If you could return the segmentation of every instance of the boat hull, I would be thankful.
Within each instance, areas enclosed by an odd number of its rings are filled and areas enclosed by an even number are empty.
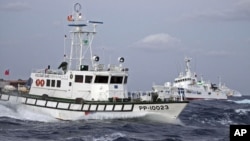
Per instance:
[[[198,100],[207,99],[211,99],[226,100],[227,99],[227,95],[223,94],[218,94],[214,93],[210,95],[206,94],[200,94],[202,95],[194,94],[190,94],[186,93],[185,95],[185,99],[188,100]]]
[[[63,101],[49,100],[44,99],[35,97],[31,97],[22,95],[2,94],[1,93],[0,100],[5,103],[17,105],[29,110],[51,116],[51,117],[63,120],[68,120],[91,119],[95,119],[100,118],[104,119],[109,118],[127,118],[138,117],[153,114],[162,115],[158,117],[163,117],[171,119],[175,119],[181,113],[188,103],[187,101],[181,102],[87,102],[79,103]]]

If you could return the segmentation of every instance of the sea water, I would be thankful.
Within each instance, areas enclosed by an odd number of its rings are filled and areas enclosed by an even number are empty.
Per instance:
[[[132,116],[116,115],[105,119],[103,114],[96,114],[94,120],[86,119],[74,121],[65,121],[57,120],[52,117],[26,110],[20,105],[10,105],[0,102],[0,140],[7,141],[68,141],[166,141],[220,141],[229,140],[229,126],[232,124],[246,124],[250,125],[250,96],[244,96],[240,97],[231,97],[227,100],[203,100],[191,101],[181,114],[177,120],[167,120],[163,118],[159,118],[155,115],[150,115],[144,114]]]

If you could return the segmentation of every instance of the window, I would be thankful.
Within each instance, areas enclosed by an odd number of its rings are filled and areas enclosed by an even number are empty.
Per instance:
[[[56,85],[58,88],[61,87],[61,80],[57,80],[57,85]]]
[[[111,79],[110,83],[113,84],[122,84],[123,77],[121,76],[112,76]]]
[[[50,79],[47,79],[46,82],[46,86],[49,87],[50,87]]]
[[[98,83],[108,83],[108,78],[110,77],[106,76],[96,76],[95,81],[93,82]]]
[[[85,83],[91,83],[92,81],[92,76],[85,76]]]
[[[83,75],[75,75],[75,82],[80,83],[84,82],[83,81]]]
[[[125,76],[124,83],[124,84],[128,84],[127,83],[128,76]]]
[[[51,83],[51,87],[55,87],[55,80],[52,80]]]

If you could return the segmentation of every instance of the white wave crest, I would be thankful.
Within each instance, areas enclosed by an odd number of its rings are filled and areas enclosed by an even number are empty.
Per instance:
[[[52,122],[59,121],[54,118],[46,115],[35,112],[29,110],[24,108],[21,104],[12,104],[0,103],[0,117],[8,117],[16,119],[25,120],[35,121],[46,122]]]
[[[93,141],[111,141],[116,140],[121,137],[125,137],[126,135],[122,133],[118,132],[114,133],[111,133],[113,134],[107,135],[107,134],[101,137],[95,138],[94,137]]]
[[[151,121],[165,123],[177,124],[182,125],[183,123],[177,118],[170,118],[160,114],[148,112],[137,112],[139,113],[133,112],[134,113],[126,112],[108,113],[107,112],[103,113],[99,112],[94,112],[96,113],[91,113],[88,115],[83,117],[82,119],[85,120],[94,119],[98,120],[113,119],[127,119],[136,118],[140,118]]]
[[[234,111],[240,115],[247,115],[248,113],[249,111],[250,113],[250,109],[237,109]]]
[[[250,104],[250,99],[244,99],[242,100],[234,101],[235,103],[240,104]]]
[[[115,133],[100,135],[100,134],[97,136],[87,135],[79,136],[69,137],[65,138],[66,141],[79,140],[95,141],[110,141],[119,140],[120,137],[126,137],[126,135],[122,133],[118,132],[113,132]]]
[[[146,113],[137,113],[121,112],[114,113],[100,112],[93,112],[95,113],[91,113],[88,115],[83,117],[82,119],[88,120],[89,119],[96,119],[100,120],[107,119],[123,119],[132,118],[143,117],[148,113],[144,112]]]

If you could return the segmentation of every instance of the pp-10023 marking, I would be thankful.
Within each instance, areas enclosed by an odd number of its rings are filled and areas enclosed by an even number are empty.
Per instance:
[[[139,110],[168,110],[169,109],[168,105],[161,105],[157,106],[139,106]]]

